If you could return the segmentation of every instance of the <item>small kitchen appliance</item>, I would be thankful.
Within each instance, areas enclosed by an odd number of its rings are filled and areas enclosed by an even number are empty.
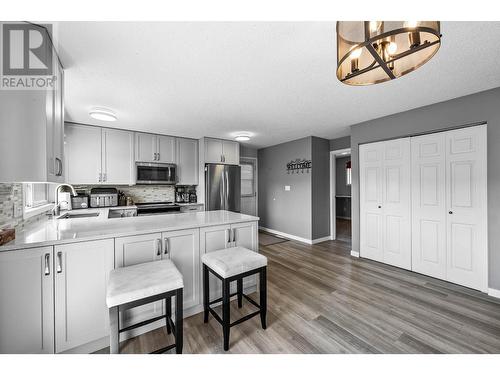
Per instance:
[[[101,207],[110,207],[118,205],[118,192],[116,188],[92,188],[90,195],[90,207],[94,208]]]

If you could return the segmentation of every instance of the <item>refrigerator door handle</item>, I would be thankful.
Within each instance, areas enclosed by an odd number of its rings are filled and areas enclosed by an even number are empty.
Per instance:
[[[225,200],[225,209],[228,210],[229,202],[229,182],[228,171],[226,167],[225,171],[226,183]]]
[[[222,175],[221,181],[222,185],[221,194],[220,199],[221,197],[221,209],[225,209],[224,201],[225,193],[225,188],[224,175]]]

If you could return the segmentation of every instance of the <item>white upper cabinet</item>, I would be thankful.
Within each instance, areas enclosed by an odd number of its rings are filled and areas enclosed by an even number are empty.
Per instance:
[[[144,162],[152,162],[175,163],[175,153],[176,149],[175,144],[176,139],[174,137],[157,135],[144,133],[135,133],[136,144],[135,151],[135,161]]]
[[[67,182],[71,184],[133,184],[133,133],[125,131],[82,125],[72,124],[66,124],[65,129],[65,143]]]
[[[0,90],[0,182],[20,182],[24,181],[43,182],[63,182],[65,177],[63,146],[63,126],[64,120],[63,85],[64,73],[56,58],[54,64],[55,85],[53,90]]]
[[[157,136],[157,161],[164,163],[176,163],[176,146],[175,148],[176,140],[174,137],[166,136]]]
[[[230,164],[239,165],[239,161],[240,147],[238,142],[219,139],[209,138],[204,138],[204,163],[211,163]]]
[[[133,183],[133,133],[127,131],[123,131],[111,129],[103,129],[102,135],[103,143],[103,153],[102,164],[103,174],[102,178],[104,183],[112,184],[120,184],[124,185]]]
[[[46,247],[21,250],[0,252],[0,353],[22,353],[27,354],[54,353],[54,332],[53,255],[53,247]]]
[[[157,141],[156,136],[152,134],[142,133],[135,133],[135,161],[146,162],[156,161],[157,157]]]
[[[55,299],[55,348],[58,353],[72,349],[84,344],[101,339],[109,335],[109,314],[106,304],[106,290],[109,273],[114,267],[114,239],[99,240],[55,246],[54,251]]]
[[[177,176],[179,185],[198,185],[198,140],[183,138],[177,138]]]
[[[221,140],[217,139],[205,138],[205,163],[223,163],[223,148]]]
[[[239,165],[240,151],[240,146],[238,142],[232,141],[228,141],[224,140],[222,141],[223,149],[223,162],[226,164],[230,164]]]
[[[101,128],[97,127],[72,124],[65,124],[65,145],[67,182],[71,184],[96,184],[100,183],[102,179],[101,168]]]

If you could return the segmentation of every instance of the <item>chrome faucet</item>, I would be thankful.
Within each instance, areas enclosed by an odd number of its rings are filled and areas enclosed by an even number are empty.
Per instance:
[[[55,192],[55,198],[54,202],[55,202],[54,206],[53,211],[52,210],[54,216],[58,216],[60,213],[60,204],[58,196],[59,190],[63,187],[67,187],[71,190],[71,194],[74,196],[77,196],[77,194],[73,186],[68,184],[60,184],[56,187]]]

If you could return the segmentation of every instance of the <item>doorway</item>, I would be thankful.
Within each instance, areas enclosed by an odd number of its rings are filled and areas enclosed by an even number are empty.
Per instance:
[[[257,158],[247,157],[240,157],[241,177],[241,213],[253,216],[257,216],[258,210],[257,211],[258,199],[257,188],[258,184],[257,179]]]
[[[352,236],[351,231],[351,186],[352,182],[351,153],[351,149],[343,149],[330,152],[330,200],[331,204],[330,211],[331,239],[351,243]]]

